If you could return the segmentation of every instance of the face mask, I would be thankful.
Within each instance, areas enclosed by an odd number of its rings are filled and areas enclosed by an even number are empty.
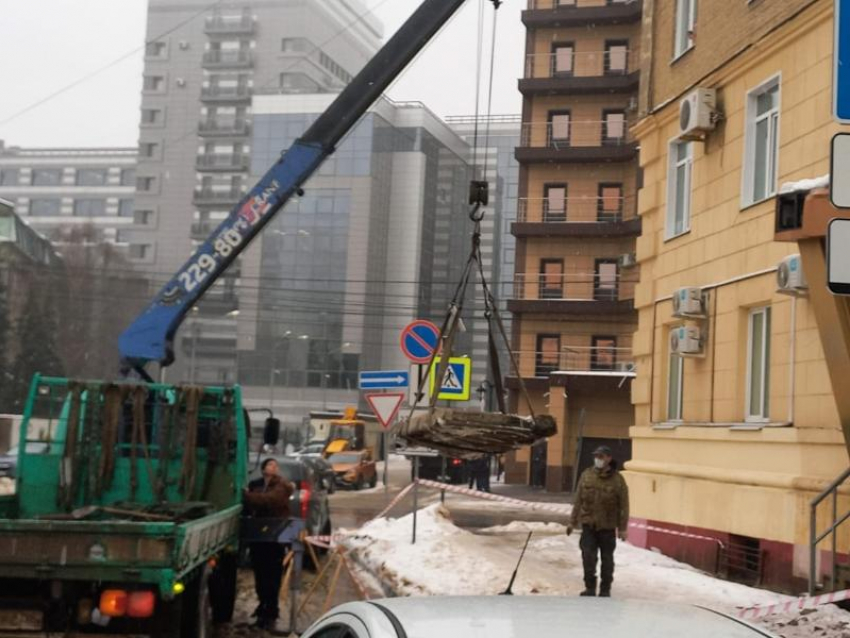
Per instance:
[[[605,459],[596,457],[598,458],[594,458],[594,464],[597,469],[604,469],[607,465]]]

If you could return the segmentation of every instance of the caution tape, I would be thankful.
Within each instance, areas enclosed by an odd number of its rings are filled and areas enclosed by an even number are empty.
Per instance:
[[[721,540],[713,537],[672,530],[639,523],[629,522],[629,527],[631,528],[642,529],[680,537],[713,542],[718,544],[721,549],[725,549],[725,546]]]
[[[423,486],[481,499],[515,505],[515,506],[567,515],[571,513],[571,508],[560,505],[556,505],[545,503],[522,500],[470,489],[426,479],[419,479],[418,483]]]
[[[808,609],[812,609],[824,605],[839,602],[850,599],[850,590],[842,590],[813,597],[807,596],[789,600],[785,602],[768,605],[762,605],[742,609],[735,615],[742,620],[751,620],[778,613],[788,613]]]

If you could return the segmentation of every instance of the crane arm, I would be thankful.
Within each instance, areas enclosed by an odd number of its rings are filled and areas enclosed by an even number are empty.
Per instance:
[[[143,373],[146,363],[157,362],[166,367],[174,361],[173,339],[186,314],[273,217],[302,186],[334,150],[336,145],[459,8],[466,0],[424,0],[417,10],[367,64],[301,138],[297,139],[162,289],[145,309],[119,337],[119,350],[124,370],[131,368]],[[502,0],[491,0],[497,8]]]

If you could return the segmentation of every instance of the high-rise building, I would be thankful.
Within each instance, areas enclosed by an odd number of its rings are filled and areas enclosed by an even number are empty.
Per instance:
[[[107,241],[128,248],[127,230],[138,226],[141,221],[134,214],[134,193],[136,166],[136,148],[23,148],[5,145],[0,140],[0,196],[13,204],[16,213],[32,227],[56,243],[61,243],[74,235],[75,230],[89,242]]]
[[[136,186],[135,217],[142,223],[129,234],[130,256],[143,269],[149,271],[160,284],[166,282],[250,188],[253,131],[252,96],[259,91],[286,94],[339,92],[379,48],[383,28],[360,0],[282,0],[274,2],[235,0],[211,9],[207,0],[152,0],[149,4],[139,143],[139,165]],[[214,381],[234,382],[236,297],[233,292],[240,266],[238,260],[203,300],[187,327],[193,334],[192,361],[180,362],[171,375],[185,378],[187,367],[218,367]]]
[[[312,409],[336,409],[359,402],[358,375],[359,370],[406,369],[408,365],[399,348],[400,330],[417,317],[440,322],[466,259],[466,251],[446,251],[441,235],[444,231],[468,246],[472,224],[465,214],[468,181],[467,144],[422,104],[396,103],[381,97],[304,187],[305,194],[287,204],[243,257],[238,316],[231,320],[238,325],[238,380],[245,389],[246,403],[255,407],[272,406],[286,423],[297,425]],[[274,159],[324,111],[335,96],[321,95],[256,95],[253,102],[252,177],[258,177]],[[186,329],[180,346],[182,358],[191,358],[194,336]],[[469,354],[472,332],[460,336],[456,353]],[[210,371],[198,368],[199,381]]]
[[[629,459],[631,450],[628,429],[634,422],[630,397],[632,333],[637,324],[633,304],[636,273],[632,256],[641,224],[636,215],[637,147],[629,131],[637,105],[642,2],[629,0],[532,0],[521,18],[528,29],[525,72],[518,85],[524,99],[522,136],[515,155],[520,164],[518,214],[511,231],[517,239],[514,285],[508,307],[513,314],[514,349],[519,353],[522,379],[530,397],[527,402],[517,377],[508,379],[516,411],[552,414],[558,422],[558,433],[549,440],[507,456],[506,477],[511,482],[528,482],[555,491],[571,489],[574,476],[591,462],[593,448],[601,442],[611,446],[618,461]]]

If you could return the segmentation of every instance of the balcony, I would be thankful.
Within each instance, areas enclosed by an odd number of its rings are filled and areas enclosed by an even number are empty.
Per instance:
[[[632,349],[627,347],[605,346],[571,346],[549,351],[520,351],[516,353],[519,361],[519,371],[524,379],[546,377],[554,373],[591,373],[595,372],[616,373],[620,372],[625,373],[633,372],[635,368]]]
[[[529,0],[528,9],[522,12],[522,20],[526,27],[533,28],[583,27],[593,23],[597,26],[625,24],[636,24],[642,20],[642,0]]]
[[[222,121],[212,119],[200,122],[198,128],[199,136],[207,138],[216,137],[247,137],[251,131],[251,126],[247,121],[241,120]]]
[[[540,313],[606,315],[627,314],[633,312],[633,303],[635,288],[638,278],[637,272],[633,271],[628,273],[604,274],[589,272],[530,274],[521,273],[515,275],[512,299],[508,299],[508,311],[515,313]]]
[[[622,48],[605,51],[591,52],[574,52],[565,49],[551,54],[533,54],[527,56],[524,77],[519,80],[519,91],[528,96],[541,95],[571,95],[605,93],[610,94],[637,93],[639,81],[638,62],[637,55],[630,55],[628,50]]]
[[[204,53],[202,61],[202,67],[206,69],[231,69],[250,68],[253,64],[253,56],[251,51],[239,50],[213,50]]]
[[[247,171],[250,167],[250,156],[242,154],[224,154],[207,153],[197,156],[196,169],[203,172],[240,172]]]
[[[515,151],[515,157],[521,163],[575,163],[598,162],[620,162],[634,160],[637,155],[637,145],[629,131],[629,122],[620,120],[578,121],[564,119],[559,121],[523,123],[522,128],[520,146]]]
[[[208,103],[246,103],[250,102],[252,94],[252,89],[246,86],[237,86],[229,87],[211,86],[202,88],[201,97],[202,101]]]
[[[522,237],[636,237],[641,233],[641,222],[636,213],[636,196],[628,197],[572,197],[556,199],[550,197],[538,198],[522,198],[518,200],[517,221],[512,224],[511,231],[514,236]]]
[[[196,206],[233,206],[239,202],[243,196],[242,190],[237,189],[217,190],[210,188],[199,188],[194,191],[193,202]]]
[[[190,230],[190,235],[192,239],[203,240],[209,237],[222,221],[205,220],[192,223]]]
[[[255,22],[252,16],[218,16],[208,17],[205,22],[204,32],[209,35],[249,35],[254,33],[255,29]]]

